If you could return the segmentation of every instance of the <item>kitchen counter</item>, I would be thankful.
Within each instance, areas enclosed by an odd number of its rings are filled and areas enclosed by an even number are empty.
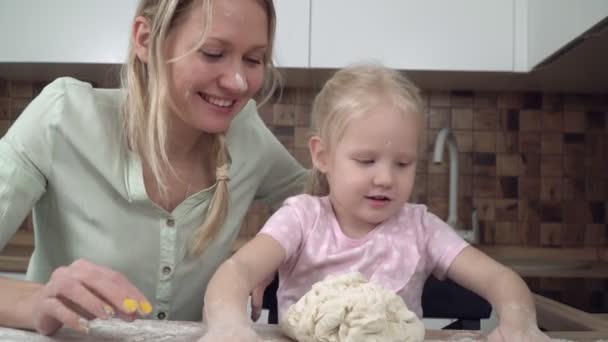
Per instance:
[[[109,341],[137,342],[152,341],[179,342],[196,341],[206,331],[203,324],[192,322],[139,320],[132,323],[128,323],[113,319],[108,321],[92,321],[90,333],[86,334],[64,329],[59,332],[51,338],[46,337],[30,332],[6,328],[0,328],[0,340],[7,342],[27,341],[32,342],[47,342],[51,341],[66,342],[79,341],[86,342]],[[425,341],[455,341],[481,337],[480,332],[466,331],[428,330]],[[608,338],[608,332],[603,333],[597,332],[565,332],[561,333],[551,333],[551,338],[568,339],[578,341],[595,341],[602,338]],[[276,325],[255,324],[254,328],[266,342],[291,342],[293,341],[283,336]]]

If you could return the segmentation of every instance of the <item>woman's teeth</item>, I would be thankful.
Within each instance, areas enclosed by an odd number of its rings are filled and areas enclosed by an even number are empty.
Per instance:
[[[221,99],[213,97],[206,95],[202,95],[202,98],[206,101],[212,104],[217,106],[227,108],[225,107],[230,107],[234,102],[235,101]]]

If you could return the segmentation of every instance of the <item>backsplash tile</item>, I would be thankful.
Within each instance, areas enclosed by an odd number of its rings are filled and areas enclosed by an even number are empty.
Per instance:
[[[10,101],[8,97],[4,98],[0,98],[0,120],[10,120]]]
[[[33,97],[34,93],[33,88],[34,90],[34,85],[32,82],[18,81],[11,81],[9,84],[9,97],[15,99],[21,98],[30,99]]]

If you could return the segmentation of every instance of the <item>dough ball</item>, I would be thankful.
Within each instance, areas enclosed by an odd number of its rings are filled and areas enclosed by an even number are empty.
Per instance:
[[[324,280],[313,285],[312,289],[307,293],[296,303],[289,307],[281,322],[281,327],[288,336],[301,342],[403,342],[414,342],[423,341],[425,332],[424,325],[413,312],[409,311],[401,297],[377,284],[370,282],[360,273],[349,273],[337,276],[328,275]]]

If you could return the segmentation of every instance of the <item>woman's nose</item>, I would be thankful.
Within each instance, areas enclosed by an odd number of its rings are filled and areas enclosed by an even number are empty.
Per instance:
[[[221,76],[219,82],[221,87],[231,92],[239,94],[244,93],[248,90],[248,84],[245,75],[240,67],[233,67],[231,68],[227,68],[225,72]]]

